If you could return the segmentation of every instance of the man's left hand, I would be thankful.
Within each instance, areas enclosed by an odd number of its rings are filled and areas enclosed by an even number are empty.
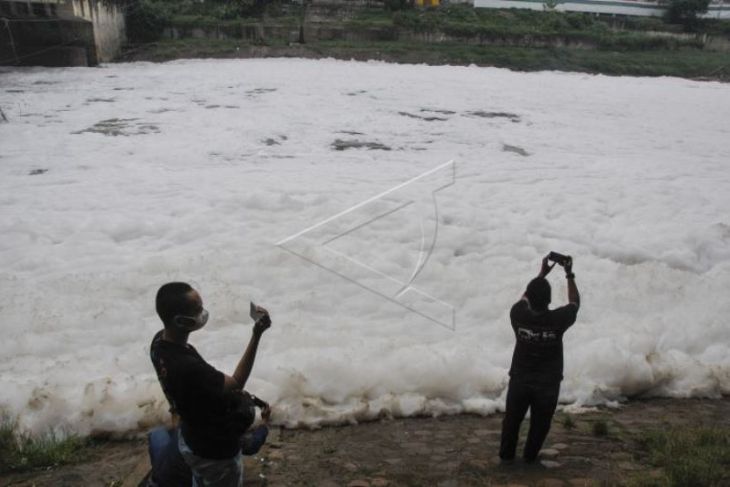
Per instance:
[[[267,424],[269,423],[272,411],[271,407],[267,404],[261,411],[261,416],[264,423]]]

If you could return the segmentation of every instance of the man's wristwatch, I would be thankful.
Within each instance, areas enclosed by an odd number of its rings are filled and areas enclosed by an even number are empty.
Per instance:
[[[573,279],[575,278],[575,274],[572,272],[568,273],[566,273],[566,279]]]

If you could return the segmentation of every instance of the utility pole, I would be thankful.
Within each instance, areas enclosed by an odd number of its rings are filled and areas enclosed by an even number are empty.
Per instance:
[[[300,13],[299,38],[298,41],[300,44],[304,44],[305,42],[304,28],[306,15],[306,6],[307,0],[301,0]]]

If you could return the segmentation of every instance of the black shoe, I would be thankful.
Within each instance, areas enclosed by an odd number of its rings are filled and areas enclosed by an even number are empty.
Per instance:
[[[530,459],[527,458],[523,458],[526,467],[530,469],[535,469],[542,470],[547,468],[542,464],[542,458],[538,457]]]

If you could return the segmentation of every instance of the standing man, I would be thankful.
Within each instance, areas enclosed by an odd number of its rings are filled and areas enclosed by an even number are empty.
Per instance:
[[[260,339],[265,330],[272,326],[268,312],[262,308],[256,308],[263,316],[255,323],[250,341],[232,376],[227,375],[208,364],[188,341],[189,334],[202,328],[208,321],[208,312],[204,309],[201,295],[187,283],[173,282],[164,285],[159,289],[156,298],[156,310],[165,328],[155,335],[151,345],[150,355],[164,393],[171,407],[171,412],[179,418],[178,448],[184,459],[193,472],[193,487],[240,487],[242,483],[240,432],[231,427],[229,419],[251,373]]]
[[[516,340],[512,361],[506,403],[506,413],[503,421],[500,452],[502,463],[510,463],[514,460],[520,426],[529,407],[530,411],[530,427],[523,454],[524,461],[534,463],[549,431],[558,400],[560,386],[563,376],[563,352],[562,335],[575,322],[580,302],[579,295],[572,270],[572,258],[557,259],[565,270],[566,274],[569,304],[552,310],[547,307],[551,301],[551,287],[546,277],[556,263],[549,265],[548,257],[544,257],[539,275],[530,282],[522,298],[511,308],[510,317]]]

